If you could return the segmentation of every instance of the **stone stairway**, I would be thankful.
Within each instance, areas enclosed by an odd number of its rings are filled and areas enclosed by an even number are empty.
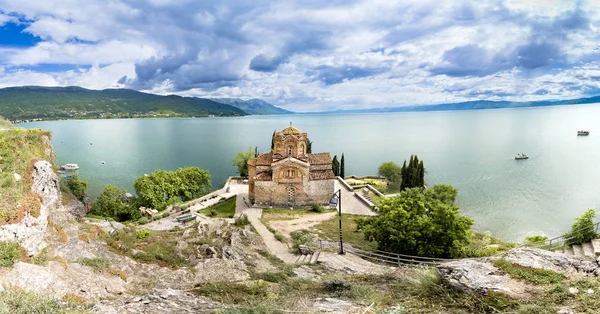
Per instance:
[[[593,239],[592,241],[578,245],[574,245],[567,247],[563,250],[556,250],[555,252],[563,253],[570,256],[580,259],[595,259],[600,256],[600,239]]]
[[[318,250],[314,252],[309,254],[307,254],[299,255],[295,262],[295,264],[316,264],[319,258],[321,251],[322,250]]]

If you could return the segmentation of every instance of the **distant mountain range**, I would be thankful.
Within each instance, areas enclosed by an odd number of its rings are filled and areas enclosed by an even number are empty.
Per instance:
[[[475,110],[488,109],[511,108],[534,107],[583,104],[600,103],[600,96],[593,96],[595,97],[573,99],[569,100],[543,101],[520,102],[502,101],[489,101],[485,100],[431,105],[420,105],[396,107],[388,107],[367,109],[349,110],[340,110],[321,112],[315,112],[318,114],[331,114],[354,113],[378,113],[401,112],[445,111],[452,110]]]
[[[283,114],[293,114],[294,112],[282,109],[262,100],[258,99],[243,100],[238,98],[216,98],[211,100],[236,107],[242,110],[251,115],[260,115]]]
[[[225,99],[217,101],[198,97],[183,97],[175,95],[164,96],[146,93],[128,89],[89,90],[81,87],[53,87],[25,86],[23,87],[12,87],[0,89],[0,116],[12,121],[18,121],[38,119],[50,120],[61,119],[127,118],[134,117],[195,117],[218,116],[242,116],[250,114],[284,113],[291,113],[258,99],[247,101],[239,99]]]
[[[139,117],[190,117],[258,115],[275,114],[294,114],[294,112],[282,109],[260,99],[243,100],[238,98],[220,98],[210,99],[194,97],[183,97],[175,95],[162,96],[126,89],[91,90],[79,87],[54,87],[25,86],[0,89],[0,116],[12,121],[19,121],[39,119],[47,120],[66,119],[124,118]],[[420,105],[351,110],[340,110],[321,112],[311,112],[306,114],[382,113],[457,110],[470,110],[568,105],[600,103],[600,96],[565,100],[522,102],[500,101],[475,101],[430,105]]]

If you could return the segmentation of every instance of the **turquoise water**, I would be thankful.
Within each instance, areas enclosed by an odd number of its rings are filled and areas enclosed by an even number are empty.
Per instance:
[[[79,174],[90,182],[90,194],[97,197],[105,184],[111,183],[131,190],[135,178],[156,169],[172,170],[184,166],[197,166],[210,171],[214,187],[222,185],[228,176],[236,174],[230,160],[237,152],[256,145],[261,152],[269,151],[271,132],[287,127],[292,120],[294,126],[308,133],[313,143],[313,152],[345,153],[346,175],[376,175],[378,165],[386,161],[395,161],[400,164],[413,153],[425,162],[427,184],[447,183],[459,188],[459,204],[462,213],[475,219],[476,230],[487,231],[507,240],[521,240],[527,235],[537,234],[556,235],[568,230],[573,220],[588,208],[596,208],[600,202],[600,106],[594,105],[489,110],[353,115],[254,116],[225,118],[86,120],[42,122],[23,125],[51,130],[58,163],[79,163]],[[576,137],[577,129],[591,129],[590,137]],[[530,156],[529,160],[515,161],[514,156],[522,152]]]

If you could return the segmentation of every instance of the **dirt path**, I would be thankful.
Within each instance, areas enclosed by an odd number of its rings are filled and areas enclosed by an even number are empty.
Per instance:
[[[262,209],[248,208],[250,209],[245,210],[244,213],[254,228],[257,232],[262,238],[270,253],[276,256],[280,259],[286,263],[295,263],[297,257],[290,253],[288,247],[284,244],[276,239],[274,236],[259,219],[262,215]]]

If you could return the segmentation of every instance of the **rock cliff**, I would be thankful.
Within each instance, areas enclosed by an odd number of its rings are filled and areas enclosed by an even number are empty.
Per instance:
[[[18,223],[5,225],[0,225],[0,241],[18,241],[30,256],[37,254],[42,249],[48,245],[45,241],[49,215],[51,211],[57,209],[60,205],[61,197],[57,175],[53,172],[52,165],[47,161],[41,160],[36,162],[33,167],[32,177],[33,181],[31,191],[40,196],[41,200],[40,210],[38,217],[34,217],[30,213],[26,213],[24,218]]]

